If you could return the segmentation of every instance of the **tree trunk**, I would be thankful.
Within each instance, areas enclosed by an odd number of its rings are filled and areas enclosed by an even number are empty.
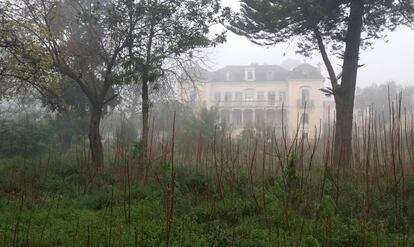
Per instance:
[[[361,37],[363,21],[364,8],[364,4],[362,0],[352,0],[351,5],[350,14],[348,24],[348,31],[346,37],[346,46],[345,50],[340,89],[335,95],[336,111],[336,122],[334,146],[334,160],[335,164],[342,168],[350,167],[352,162],[352,140],[353,118],[353,113],[355,92],[359,58],[359,54],[361,42]]]
[[[149,134],[149,109],[150,105],[149,100],[148,86],[148,82],[147,80],[143,80],[142,89],[142,134],[143,156],[145,159],[148,144]]]
[[[344,95],[343,97],[337,96],[335,97],[336,107],[336,117],[334,147],[334,161],[336,165],[342,168],[350,167],[352,162],[352,142],[353,120],[353,95]]]
[[[89,137],[91,157],[92,166],[96,171],[101,170],[103,169],[104,165],[103,151],[103,147],[100,132],[100,124],[102,116],[102,109],[99,107],[92,107],[89,129]]]

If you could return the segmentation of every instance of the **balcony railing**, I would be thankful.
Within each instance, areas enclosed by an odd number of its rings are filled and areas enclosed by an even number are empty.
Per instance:
[[[314,100],[307,100],[305,101],[300,99],[298,100],[297,101],[297,106],[298,108],[302,108],[302,109],[306,107],[306,109],[311,109],[315,107],[315,105]]]
[[[212,105],[216,106],[217,107],[223,108],[230,107],[228,108],[241,107],[259,108],[266,107],[282,107],[282,106],[286,107],[287,103],[286,102],[278,101],[249,101],[243,100],[245,101],[212,101]]]

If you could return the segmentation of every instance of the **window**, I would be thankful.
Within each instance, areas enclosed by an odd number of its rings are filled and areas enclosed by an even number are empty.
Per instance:
[[[232,101],[232,93],[230,92],[226,92],[224,96],[224,100],[227,104],[228,103]]]
[[[230,71],[227,71],[226,74],[226,80],[229,81],[230,81],[231,77]]]
[[[255,97],[254,90],[255,89],[246,89],[245,92],[245,101],[250,102],[254,101],[254,95]]]
[[[257,109],[255,112],[255,120],[257,124],[263,124],[265,121],[265,114],[264,110],[260,109]]]
[[[284,108],[283,110],[276,110],[276,116],[275,114],[276,120],[276,125],[281,127],[283,126],[287,127],[287,112]]]
[[[271,91],[273,92],[268,92],[268,100],[269,104],[274,105],[276,100],[275,93],[276,92]]]
[[[305,124],[309,124],[309,117],[308,113],[303,113],[302,116],[302,123]]]
[[[214,97],[214,101],[219,102],[220,102],[221,98],[221,93],[219,92],[215,92]]]
[[[309,101],[310,97],[310,93],[309,89],[302,89],[301,100],[302,100],[302,104],[304,104]]]
[[[253,121],[253,110],[247,109],[248,110],[244,110],[243,113],[243,119],[245,124],[248,125],[252,123]]]
[[[235,95],[235,101],[240,102],[244,101],[243,100],[243,96],[242,92],[236,92]]]
[[[232,117],[233,123],[235,127],[241,127],[242,125],[242,114],[241,110],[234,109],[232,113]]]
[[[276,112],[275,110],[269,109],[270,110],[266,110],[266,122],[271,125],[274,125],[275,124],[277,119]]]
[[[279,102],[284,103],[286,102],[286,93],[284,92],[280,92],[279,95]]]
[[[260,104],[264,104],[263,103],[265,100],[264,92],[258,92],[257,95],[257,100]]]
[[[274,71],[269,70],[268,72],[267,70],[266,76],[267,80],[274,80]]]
[[[245,80],[250,81],[254,81],[255,79],[255,73],[254,69],[246,69],[245,72]]]
[[[222,110],[221,115],[221,121],[224,123],[229,124],[230,122],[230,112],[227,110]]]

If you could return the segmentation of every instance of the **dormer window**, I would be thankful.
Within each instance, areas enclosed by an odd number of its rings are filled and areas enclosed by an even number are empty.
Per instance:
[[[226,74],[226,81],[230,81],[231,77],[230,71],[227,71]]]
[[[268,72],[267,70],[266,76],[267,80],[270,80],[268,81],[273,80],[274,80],[274,71],[269,70]]]
[[[255,70],[252,68],[248,69],[246,69],[245,72],[245,80],[248,81],[254,81],[255,79]]]

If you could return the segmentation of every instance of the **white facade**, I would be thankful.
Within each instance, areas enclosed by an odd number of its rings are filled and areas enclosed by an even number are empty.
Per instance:
[[[301,134],[312,138],[320,129],[323,111],[323,95],[319,89],[323,88],[323,78],[318,69],[307,64],[303,64],[290,71],[275,65],[261,66],[257,65],[245,66],[228,66],[213,72],[207,72],[204,80],[193,87],[184,88],[182,95],[183,102],[196,103],[200,106],[210,108],[214,107],[218,109],[221,121],[228,123],[236,130],[248,126],[254,127],[265,126],[272,127],[278,132],[284,127],[290,136]]]

